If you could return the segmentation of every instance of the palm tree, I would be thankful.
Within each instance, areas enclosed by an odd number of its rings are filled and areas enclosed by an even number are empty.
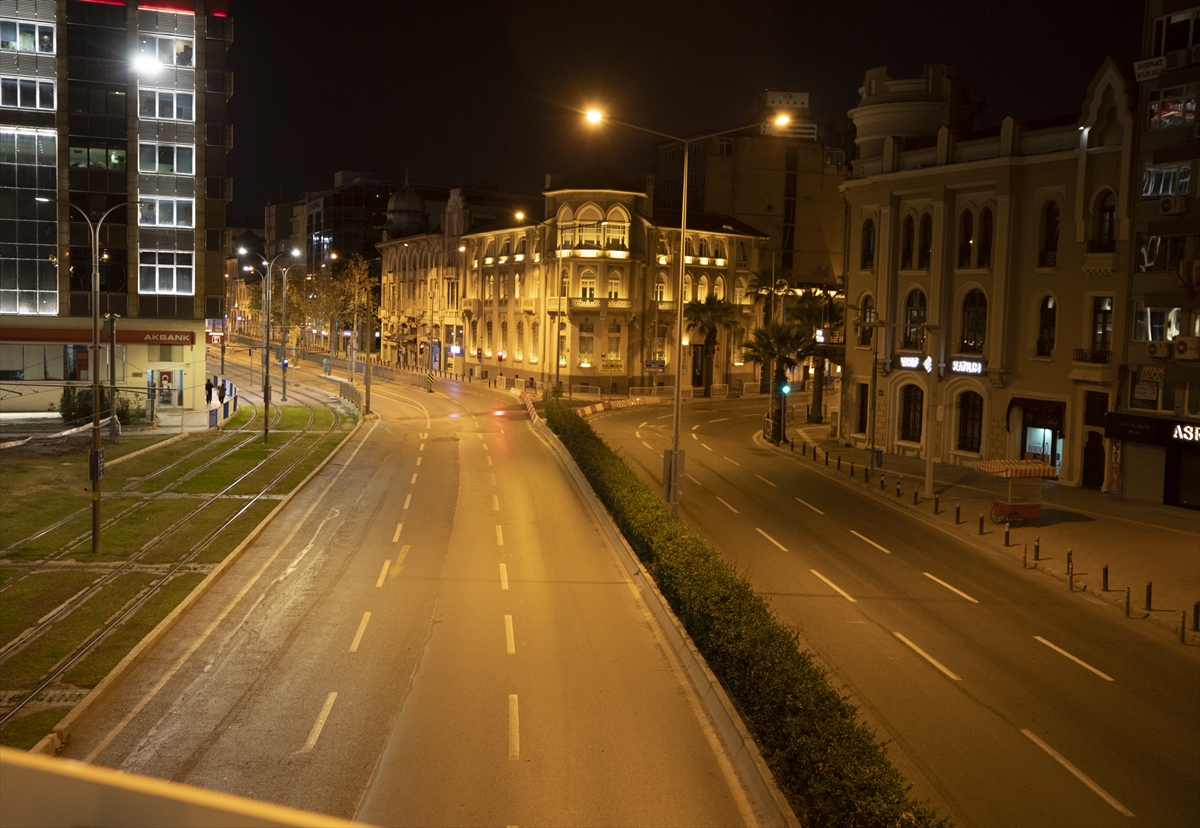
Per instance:
[[[789,314],[790,318],[809,336],[809,345],[800,352],[801,359],[813,357],[813,386],[812,399],[808,419],[809,423],[821,423],[823,419],[823,387],[825,363],[825,346],[816,340],[816,330],[823,328],[834,328],[840,321],[841,309],[829,299],[811,291],[802,294]]]
[[[691,301],[686,304],[684,309],[687,331],[695,330],[704,338],[703,347],[703,384],[705,397],[710,396],[713,382],[713,368],[718,332],[729,330],[735,326],[738,318],[738,308],[730,303],[710,292],[704,301]]]
[[[768,321],[764,326],[753,330],[749,339],[743,347],[742,359],[763,366],[764,375],[769,369],[774,373],[771,385],[771,402],[772,438],[776,443],[784,440],[783,403],[782,387],[786,384],[786,372],[799,364],[799,354],[812,347],[813,334],[794,322],[779,323]]]

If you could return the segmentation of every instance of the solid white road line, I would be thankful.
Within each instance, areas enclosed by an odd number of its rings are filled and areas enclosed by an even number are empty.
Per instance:
[[[786,553],[789,550],[785,547],[760,528],[756,527],[756,531],[759,533],[777,547]]]
[[[1069,659],[1107,681],[1114,681],[1113,678],[1040,636],[1034,636],[1035,639]]]
[[[926,571],[924,575],[949,590],[957,594],[970,602],[978,604],[978,600],[956,588]]]
[[[821,515],[824,515],[825,513],[811,504],[796,496],[795,500]]]
[[[494,511],[499,511],[499,504],[497,495],[493,495],[493,507]]]
[[[515,654],[515,643],[512,618],[511,614],[505,614],[504,617],[506,644],[506,650],[507,654]]]
[[[651,445],[644,441],[642,441],[642,445],[643,445],[647,448],[653,450],[653,448]]]
[[[411,478],[410,485],[415,484],[417,479],[417,473],[414,473]]]
[[[402,529],[404,523],[399,522],[396,528],[392,540],[393,544],[394,543],[398,542]]]
[[[702,442],[701,445],[705,448],[710,451],[714,450],[706,444]]]
[[[756,474],[755,476],[762,481],[773,487],[777,488],[777,485],[771,481],[765,478],[760,475]]]
[[[395,579],[400,573],[402,569],[402,565],[411,547],[410,545],[406,544],[402,546],[395,564],[391,568],[389,574],[389,579]]]
[[[725,417],[721,417],[723,418],[718,418],[710,420],[708,421],[711,423],[726,421],[730,419],[731,418]]]
[[[850,530],[852,534],[883,552],[891,555],[891,551],[887,549],[854,530]]]
[[[407,494],[404,504],[403,509],[407,510],[410,506],[412,494]]]
[[[717,500],[719,501],[729,509],[737,515],[739,511],[722,498],[717,495]]]
[[[371,616],[371,612],[365,612],[348,651],[351,652],[356,652],[358,648],[366,629]]]
[[[423,457],[418,457],[416,460],[416,466],[420,466],[422,462]]]
[[[853,598],[827,578],[813,568],[809,571],[821,580],[847,600],[852,603],[856,603],[856,599]]]
[[[503,563],[499,564],[501,588],[503,590],[508,590],[509,586],[506,564]]]
[[[509,760],[519,760],[520,756],[519,721],[518,702],[518,696],[512,693],[508,697],[509,727]]]
[[[961,681],[961,678],[955,674],[899,632],[894,632],[895,636],[952,680]]]
[[[310,752],[316,744],[338,694],[336,691],[332,691],[328,695],[326,700],[321,710],[304,746],[300,752],[304,753]]]
[[[688,473],[685,472],[684,475],[686,477],[694,483],[699,486],[703,487],[702,483]]]
[[[741,464],[734,460],[726,456],[722,455],[723,459],[724,459],[733,464],[740,467]]]
[[[388,573],[390,565],[390,560],[385,560],[376,584],[376,588],[382,587]]]
[[[1128,817],[1136,816],[1085,774],[1028,729],[1022,727],[1019,731],[1054,759],[1107,803],[1121,814]]]
[[[502,529],[501,525],[497,524],[495,527],[496,535],[496,539],[497,545],[504,545]]]

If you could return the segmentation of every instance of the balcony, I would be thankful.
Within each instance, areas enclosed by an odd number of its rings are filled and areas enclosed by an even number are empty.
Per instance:
[[[571,311],[622,311],[631,310],[633,306],[632,300],[626,299],[591,298],[570,298],[570,307]]]
[[[546,313],[562,313],[567,310],[568,300],[566,297],[548,297],[544,300],[545,306]]]
[[[479,318],[482,311],[482,300],[477,298],[467,298],[462,301],[463,314],[468,314],[473,318]]]
[[[674,301],[657,301],[657,310],[661,313],[674,312],[676,308],[676,305]]]
[[[1091,364],[1101,364],[1106,365],[1110,363],[1112,352],[1108,350],[1090,350],[1074,349],[1073,361]]]
[[[1112,352],[1108,350],[1091,350],[1075,349],[1073,353],[1073,366],[1067,378],[1072,381],[1087,384],[1110,384],[1113,380],[1113,369],[1110,365]]]

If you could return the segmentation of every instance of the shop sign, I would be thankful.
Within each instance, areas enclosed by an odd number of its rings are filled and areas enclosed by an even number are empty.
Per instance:
[[[1143,381],[1157,383],[1162,383],[1164,380],[1164,369],[1162,365],[1140,365],[1138,372],[1138,378]]]
[[[1158,397],[1159,383],[1148,381],[1139,381],[1134,384],[1133,396],[1135,399],[1151,401],[1157,401]]]
[[[1188,442],[1200,442],[1200,426],[1176,424],[1172,433],[1172,439]]]
[[[979,360],[968,360],[956,359],[952,361],[951,368],[952,372],[962,374],[983,375],[986,362]]]
[[[1163,73],[1166,67],[1166,55],[1160,56],[1134,62],[1135,78],[1138,83],[1144,82],[1152,79]]]
[[[915,370],[923,368],[927,373],[931,373],[933,368],[933,362],[931,357],[927,356],[922,360],[921,356],[903,355],[899,357],[900,367],[904,369]]]

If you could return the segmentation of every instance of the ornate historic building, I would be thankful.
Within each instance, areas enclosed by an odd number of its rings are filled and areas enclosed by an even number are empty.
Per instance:
[[[1063,483],[1104,486],[1109,446],[1104,437],[1105,417],[1119,388],[1120,347],[1128,313],[1126,284],[1132,244],[1129,187],[1135,130],[1131,87],[1110,61],[1099,70],[1085,96],[1080,115],[1027,125],[1007,117],[998,128],[972,134],[963,83],[946,66],[930,65],[916,78],[892,79],[883,67],[866,73],[860,106],[849,113],[856,126],[859,156],[843,189],[849,205],[849,261],[847,290],[847,362],[843,385],[841,436],[847,443],[964,465],[982,458],[1039,458],[1057,467]]]

